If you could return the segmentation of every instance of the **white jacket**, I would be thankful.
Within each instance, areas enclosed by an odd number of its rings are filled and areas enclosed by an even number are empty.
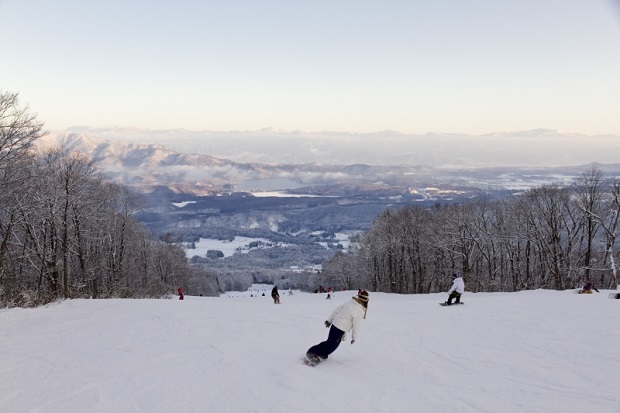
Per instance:
[[[458,277],[454,279],[452,286],[448,292],[448,294],[453,293],[451,292],[455,291],[458,293],[463,294],[464,292],[464,282],[462,278],[463,277]]]
[[[328,319],[329,322],[339,329],[345,332],[351,331],[351,336],[352,340],[356,340],[357,332],[359,328],[360,322],[364,315],[365,311],[364,307],[354,299],[351,299],[335,309]]]

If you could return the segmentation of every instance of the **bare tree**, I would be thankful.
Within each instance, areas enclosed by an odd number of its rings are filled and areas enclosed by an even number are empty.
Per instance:
[[[607,203],[606,216],[607,218],[603,220],[602,225],[605,231],[606,243],[604,265],[608,260],[611,269],[612,275],[608,284],[608,288],[612,288],[619,285],[618,274],[618,264],[615,259],[614,250],[616,240],[620,231],[620,181],[613,182],[609,199]]]
[[[599,285],[605,285],[609,288],[613,288],[618,285],[618,266],[614,253],[615,243],[620,231],[620,181],[610,182],[608,191],[597,191],[595,200],[597,201],[590,204],[584,202],[580,196],[578,199],[578,203],[586,215],[587,222],[592,221],[592,223],[587,225],[586,230],[596,227],[600,227],[603,233],[601,241],[604,245],[604,252],[600,267],[601,275],[598,281]],[[607,264],[611,271],[611,276],[607,281],[605,275]],[[599,173],[595,173],[598,177],[597,185],[603,175]],[[587,269],[590,270],[590,262],[588,260]],[[592,171],[591,174],[598,171]],[[591,199],[586,197],[585,200]]]
[[[348,255],[341,252],[337,252],[334,256],[323,264],[320,281],[328,285],[333,285],[337,291],[338,290],[343,288],[348,290],[364,287],[361,283],[360,271],[357,267],[357,261],[354,256]]]
[[[37,121],[36,116],[29,113],[28,107],[20,107],[17,93],[4,92],[0,90],[0,301],[3,291],[10,292],[15,286],[16,282],[6,282],[7,268],[16,266],[20,268],[23,261],[17,262],[12,261],[15,254],[11,254],[11,243],[15,242],[19,243],[22,239],[14,237],[20,222],[20,210],[22,206],[23,192],[27,192],[25,186],[29,184],[28,167],[31,161],[28,157],[30,148],[35,140],[42,136],[43,123]]]
[[[584,226],[583,233],[585,240],[585,250],[583,254],[583,281],[591,281],[591,277],[593,252],[593,243],[601,222],[595,218],[601,215],[601,209],[604,199],[604,193],[601,188],[603,179],[603,172],[597,168],[591,168],[584,172],[581,177],[574,186],[576,195],[574,201],[578,208],[582,213]]]
[[[42,129],[44,124],[38,121],[35,114],[30,114],[28,106],[19,106],[18,93],[0,92],[0,168],[7,162],[16,157],[27,152],[31,147],[35,140],[44,135]]]
[[[187,285],[190,269],[184,251],[177,245],[172,245],[155,239],[149,231],[131,216],[137,209],[137,197],[130,191],[104,181],[93,168],[91,162],[78,154],[69,155],[61,151],[51,151],[37,157],[33,155],[16,157],[0,170],[0,278],[0,306],[33,306],[68,297],[159,297],[182,285]]]
[[[407,293],[420,293],[441,291],[447,289],[448,279],[445,275],[453,271],[461,272],[467,279],[468,289],[472,291],[515,291],[523,289],[544,288],[564,289],[574,287],[587,268],[601,270],[601,286],[617,282],[617,269],[614,245],[620,225],[620,185],[611,185],[611,191],[602,190],[599,173],[587,171],[579,189],[547,185],[530,189],[521,195],[499,201],[481,199],[458,205],[445,205],[427,209],[407,207],[387,210],[377,216],[371,228],[361,238],[361,246],[355,258],[361,265],[352,263],[335,267],[336,261],[326,263],[326,269],[342,277],[349,276],[349,268],[363,268],[364,282],[376,291]],[[612,275],[608,277],[610,266]]]

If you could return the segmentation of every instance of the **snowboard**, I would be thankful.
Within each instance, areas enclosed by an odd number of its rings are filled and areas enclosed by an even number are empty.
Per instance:
[[[320,358],[320,357],[312,355],[313,356],[309,356],[308,353],[302,359],[303,363],[309,366],[314,367],[319,364],[324,360]]]
[[[463,305],[464,303],[465,302],[462,302],[458,303],[454,303],[451,305],[450,306],[457,305]],[[442,306],[449,306],[448,304],[444,302],[442,303],[438,303]]]
[[[608,297],[610,299],[620,299],[620,293],[610,293]]]

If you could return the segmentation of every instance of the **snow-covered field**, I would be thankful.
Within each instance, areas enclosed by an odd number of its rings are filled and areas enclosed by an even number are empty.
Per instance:
[[[253,238],[237,236],[231,241],[226,241],[204,238],[200,238],[195,244],[195,248],[187,248],[185,251],[188,258],[195,256],[205,257],[208,250],[218,250],[222,252],[225,257],[229,257],[237,253],[246,253],[250,251],[250,243],[255,242],[260,242],[260,248],[270,248],[274,246],[285,247],[289,244],[281,243],[276,243],[264,238]],[[345,250],[349,247],[351,233],[346,233],[335,233],[335,237],[330,244],[341,244]],[[328,242],[321,242],[319,244],[328,249]]]
[[[260,242],[264,245],[268,244],[273,244],[269,240],[261,238],[253,238],[236,236],[233,241],[226,241],[204,238],[200,238],[200,240],[195,243],[195,248],[191,249],[186,249],[186,256],[189,258],[196,256],[205,257],[208,250],[220,250],[224,255],[224,257],[229,257],[237,253],[247,253],[250,249],[249,244],[255,241]]]
[[[350,300],[354,292],[338,292],[328,301],[325,294],[288,293],[281,290],[282,305],[274,305],[269,296],[250,297],[250,292],[215,298],[185,296],[185,300],[70,300],[35,309],[0,309],[0,413],[169,412],[356,412],[587,413],[620,413],[620,300],[608,300],[608,291],[586,296],[568,292],[536,291],[513,293],[465,293],[462,306],[441,307],[437,303],[446,299],[446,294],[408,296],[372,293],[366,321],[355,345],[345,341],[328,360],[313,369],[299,361],[307,348],[328,336],[323,322],[337,304]]]

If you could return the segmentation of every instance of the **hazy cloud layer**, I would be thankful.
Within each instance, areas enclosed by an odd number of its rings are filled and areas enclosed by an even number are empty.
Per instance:
[[[178,152],[189,154],[202,154],[238,162],[253,162],[270,164],[303,163],[335,164],[344,165],[360,163],[375,165],[399,165],[441,167],[550,166],[578,165],[592,162],[609,163],[617,162],[620,151],[620,135],[589,136],[545,129],[497,133],[477,136],[446,134],[413,135],[387,131],[370,134],[356,134],[352,133],[287,131],[268,129],[253,131],[228,131],[224,132],[175,130],[115,129],[87,129],[81,128],[81,132],[94,137],[147,144],[158,143]]]

